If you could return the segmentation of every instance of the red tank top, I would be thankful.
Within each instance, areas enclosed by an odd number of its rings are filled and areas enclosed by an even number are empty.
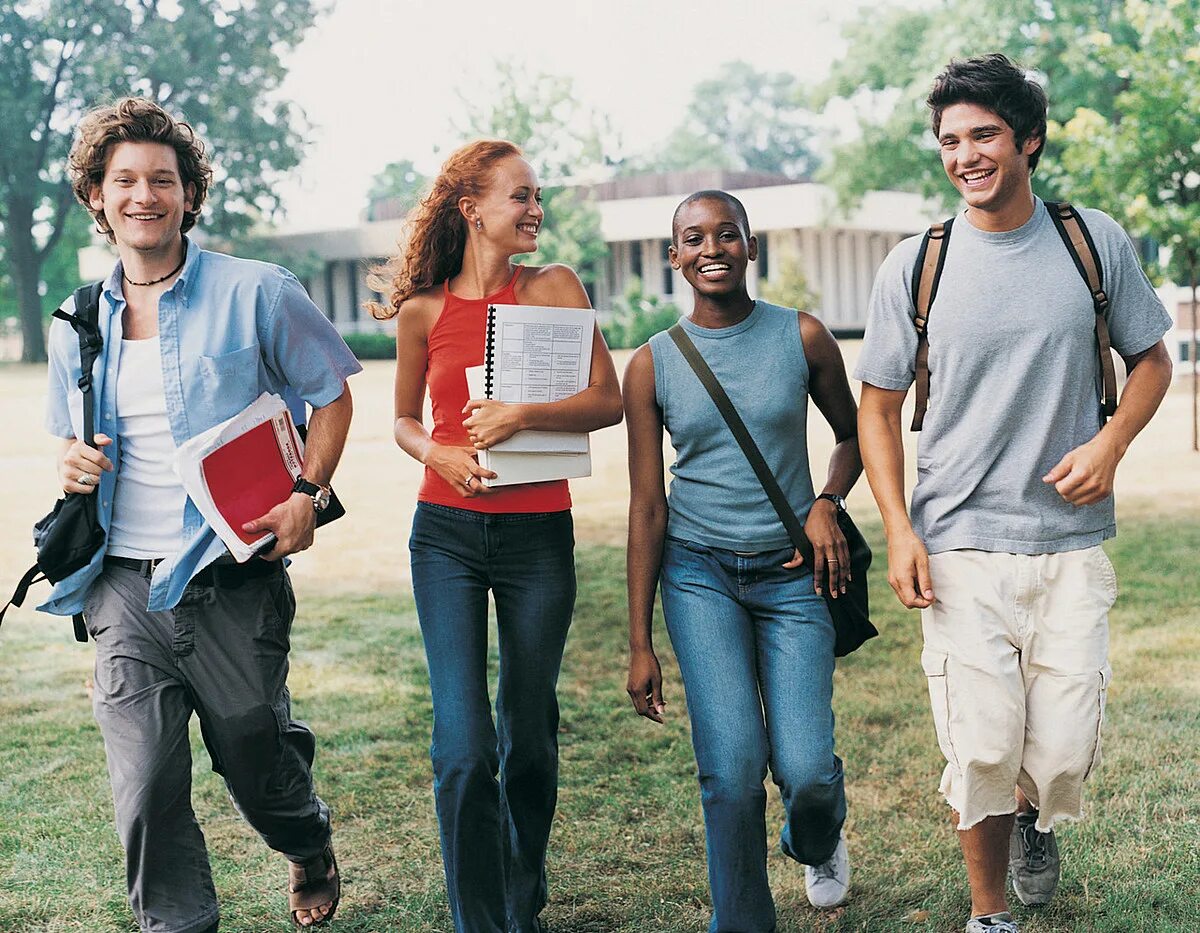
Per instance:
[[[518,266],[508,284],[495,294],[479,299],[467,299],[454,295],[445,283],[443,308],[427,339],[427,382],[431,403],[433,423],[432,438],[437,444],[471,446],[463,422],[462,410],[469,397],[464,369],[483,364],[487,309],[489,304],[517,304],[515,285],[523,267]],[[470,498],[462,497],[435,471],[427,467],[418,496],[419,501],[486,513],[525,513],[563,511],[571,507],[567,480],[499,487],[495,492]]]

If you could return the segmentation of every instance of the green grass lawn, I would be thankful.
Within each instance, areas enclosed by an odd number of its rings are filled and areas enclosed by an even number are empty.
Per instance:
[[[1016,909],[1025,931],[1182,931],[1195,929],[1200,861],[1200,622],[1196,591],[1200,519],[1127,521],[1109,549],[1122,580],[1122,594],[1112,615],[1114,680],[1109,697],[1104,764],[1089,786],[1087,822],[1062,828],[1065,875],[1054,904],[1039,912]],[[667,678],[668,724],[660,728],[633,715],[625,695],[623,551],[589,545],[578,550],[580,596],[562,677],[561,791],[550,861],[551,902],[544,915],[551,933],[705,930],[708,917],[703,831],[681,685],[661,625],[656,629]],[[317,787],[334,811],[345,890],[335,929],[346,931],[448,931],[427,753],[431,713],[420,638],[410,598],[404,595],[335,598],[310,595],[303,600],[293,635],[295,709],[318,732]],[[968,909],[965,876],[937,783],[941,768],[920,669],[918,617],[901,610],[884,583],[881,557],[873,574],[875,617],[883,636],[841,664],[837,677],[838,738],[852,807],[847,829],[854,866],[854,894],[848,907],[824,916],[806,907],[801,869],[773,850],[769,860],[782,932],[826,930],[960,930]],[[0,632],[0,932],[135,930],[124,896],[122,855],[114,833],[102,747],[85,691],[92,651],[71,641],[69,622],[40,618]],[[284,907],[285,867],[236,816],[195,735],[195,805],[208,838],[227,933],[290,930]],[[773,837],[781,816],[773,787],[769,816]]]

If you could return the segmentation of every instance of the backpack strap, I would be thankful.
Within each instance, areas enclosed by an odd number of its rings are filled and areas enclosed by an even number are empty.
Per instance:
[[[1052,202],[1046,201],[1045,205],[1058,232],[1091,294],[1095,313],[1095,329],[1102,379],[1101,424],[1115,413],[1117,402],[1116,378],[1106,314],[1109,304],[1103,285],[1103,267],[1094,243],[1081,215],[1067,202]]]
[[[53,316],[67,322],[77,333],[80,349],[81,374],[78,383],[83,398],[83,411],[84,443],[94,448],[94,400],[92,371],[103,344],[98,325],[99,301],[104,282],[99,281],[79,287],[74,294],[75,315],[69,314],[59,309],[54,311]]]
[[[915,362],[916,403],[911,430],[920,432],[928,405],[930,378],[928,354],[927,325],[931,306],[936,295],[945,261],[946,249],[954,218],[950,218],[943,222],[933,224],[925,234],[917,257],[912,284],[912,299],[915,310],[914,325],[917,332],[918,340]]]

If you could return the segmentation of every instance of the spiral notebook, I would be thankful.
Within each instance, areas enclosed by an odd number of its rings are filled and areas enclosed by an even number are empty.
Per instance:
[[[559,401],[585,389],[589,383],[595,312],[591,309],[509,305],[491,305],[488,309],[484,354],[484,397],[510,403],[535,403]],[[585,453],[589,451],[587,433],[522,431],[491,449],[498,452],[530,452]]]

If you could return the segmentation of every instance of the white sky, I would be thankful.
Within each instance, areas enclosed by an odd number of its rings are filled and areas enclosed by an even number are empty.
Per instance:
[[[572,76],[579,99],[609,116],[628,150],[645,151],[677,125],[696,83],[712,75],[723,62],[742,58],[761,70],[789,70],[806,80],[819,80],[842,49],[838,26],[866,0],[602,0],[595,2],[548,0],[338,0],[289,61],[290,73],[281,92],[302,107],[313,126],[307,158],[285,187],[286,227],[293,230],[352,225],[359,219],[371,177],[389,162],[409,157],[430,174],[458,140],[451,121],[463,122],[459,92],[481,105],[492,100],[484,81],[496,59],[508,59],[532,71]]]

